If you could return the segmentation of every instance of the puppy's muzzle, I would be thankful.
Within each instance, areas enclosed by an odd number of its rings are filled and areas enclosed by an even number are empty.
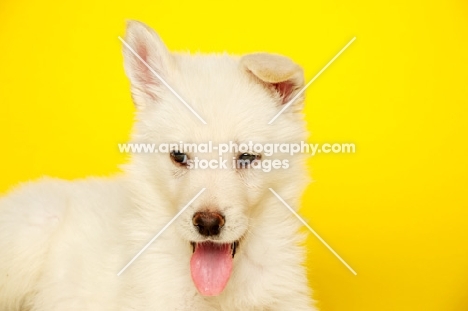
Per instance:
[[[198,212],[194,214],[192,220],[193,224],[197,229],[200,234],[206,237],[219,235],[221,230],[225,223],[225,217],[220,214],[216,212]]]

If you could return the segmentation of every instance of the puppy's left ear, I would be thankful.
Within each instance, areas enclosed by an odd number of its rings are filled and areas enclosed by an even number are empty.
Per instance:
[[[303,71],[301,67],[288,58],[280,55],[265,53],[256,53],[252,54],[248,54],[240,58],[240,63],[242,67],[257,78],[277,97],[281,105],[287,103],[294,98],[304,85]],[[304,101],[303,94],[295,100],[295,103],[300,104]]]

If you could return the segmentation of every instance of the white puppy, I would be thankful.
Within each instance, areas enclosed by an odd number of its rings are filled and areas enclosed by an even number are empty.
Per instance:
[[[231,150],[220,155],[218,149],[205,152],[173,148],[167,152],[149,153],[134,153],[123,174],[109,179],[88,179],[71,182],[53,179],[45,179],[19,187],[0,200],[0,311],[143,310],[188,310],[192,311],[239,310],[297,311],[314,309],[303,263],[302,237],[298,232],[300,224],[285,206],[270,192],[270,187],[296,210],[306,182],[305,155],[281,153],[270,155],[252,150]],[[297,143],[307,138],[301,107],[303,100],[302,95],[272,124],[267,124],[303,86],[303,74],[300,67],[284,56],[261,53],[235,57],[224,55],[183,55],[169,52],[156,33],[140,22],[129,22],[125,40],[130,48],[124,47],[125,70],[130,80],[133,99],[138,110],[131,143],[177,143],[205,144],[211,141],[214,145],[231,142],[230,150],[247,143]],[[119,271],[187,204],[186,210],[118,277]],[[155,73],[170,85],[208,124],[203,124],[168,88]],[[199,160],[228,163],[226,167],[202,169],[193,165]],[[265,169],[274,160],[280,160],[280,167]],[[235,160],[251,161],[246,165],[230,165]],[[204,187],[205,189],[191,204],[187,205]]]

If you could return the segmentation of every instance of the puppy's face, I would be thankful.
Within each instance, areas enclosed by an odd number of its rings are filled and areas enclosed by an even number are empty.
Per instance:
[[[168,213],[174,214],[183,208],[203,189],[203,193],[186,208],[175,224],[180,235],[193,249],[191,264],[192,278],[199,291],[205,295],[216,295],[221,292],[229,279],[233,258],[238,247],[242,247],[242,239],[251,229],[249,220],[256,209],[263,208],[262,203],[266,195],[271,195],[267,188],[279,189],[286,185],[295,185],[297,176],[301,176],[303,157],[277,152],[265,152],[265,146],[282,143],[298,143],[305,138],[304,124],[300,112],[301,96],[271,124],[267,124],[292,99],[296,96],[303,85],[302,69],[285,57],[268,54],[251,54],[238,58],[225,55],[209,56],[171,54],[154,31],[141,23],[129,22],[125,41],[130,46],[124,47],[125,69],[131,83],[132,95],[137,108],[137,119],[132,143],[154,144],[158,152],[134,154],[132,167],[140,185],[148,193],[157,193],[167,204]],[[150,205],[152,198],[150,194],[144,200],[146,205]]]

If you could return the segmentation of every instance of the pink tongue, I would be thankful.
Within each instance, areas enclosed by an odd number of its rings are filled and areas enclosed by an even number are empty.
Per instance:
[[[195,251],[192,256],[190,264],[191,268],[191,275],[196,287],[201,294],[207,296],[215,296],[220,294],[224,289],[230,277],[232,269],[232,256],[230,244],[215,244],[211,242],[207,242],[203,243],[199,243],[195,248]]]

